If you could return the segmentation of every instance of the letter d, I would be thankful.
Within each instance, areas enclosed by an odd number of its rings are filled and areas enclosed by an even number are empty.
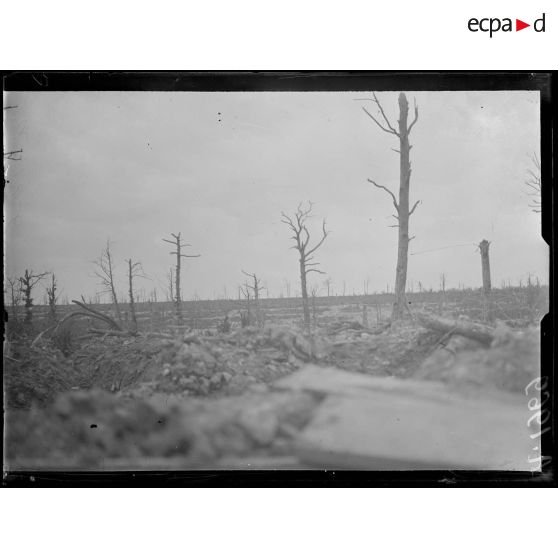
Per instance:
[[[538,19],[534,21],[533,27],[536,32],[545,32],[545,13],[543,13],[541,18]],[[539,24],[540,22],[542,26],[539,29]]]

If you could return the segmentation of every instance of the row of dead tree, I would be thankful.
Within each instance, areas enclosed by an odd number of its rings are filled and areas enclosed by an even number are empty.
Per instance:
[[[392,125],[376,95],[369,99],[355,99],[359,101],[373,101],[377,111],[376,117],[363,105],[363,110],[382,131],[397,138],[400,148],[392,150],[399,154],[400,171],[398,196],[388,187],[368,178],[369,182],[389,195],[395,209],[394,217],[397,223],[392,226],[398,228],[398,251],[394,294],[395,298],[391,319],[395,321],[402,319],[407,308],[406,289],[409,244],[415,237],[409,237],[409,220],[419,205],[420,199],[410,205],[410,184],[411,172],[410,151],[412,147],[409,140],[410,134],[419,117],[418,107],[415,100],[413,118],[409,125],[409,105],[405,93],[400,93],[398,98],[399,116],[396,127]],[[329,235],[324,218],[319,239],[312,244],[308,224],[313,207],[310,201],[307,205],[300,203],[293,215],[281,214],[281,220],[290,230],[294,243],[292,247],[298,252],[299,271],[302,299],[303,321],[305,328],[309,329],[312,323],[308,290],[308,276],[312,273],[324,274],[316,260],[316,253]],[[174,293],[172,283],[173,279],[171,270],[171,297],[175,303],[176,327],[182,326],[181,270],[183,258],[199,258],[200,254],[188,254],[184,250],[192,245],[183,241],[180,233],[171,233],[171,239],[162,239],[174,248],[169,254],[176,256],[176,264],[174,270]],[[114,268],[108,241],[98,264],[96,274],[113,304],[118,324],[122,322],[120,308],[116,293],[114,278]],[[260,304],[261,281],[257,274],[242,272],[252,280],[240,288],[247,302],[247,313],[241,317],[242,323],[251,321],[251,300],[254,307],[256,325],[263,326],[264,319]],[[129,302],[132,331],[138,331],[133,284],[135,278],[143,274],[140,263],[131,259],[126,260],[128,267]],[[481,255],[483,292],[488,302],[491,287],[489,255],[489,241],[483,240],[479,245]],[[31,321],[32,293],[33,285],[46,274],[30,275],[26,274],[20,281],[25,294],[26,320]],[[56,302],[54,274],[49,300],[54,315]]]

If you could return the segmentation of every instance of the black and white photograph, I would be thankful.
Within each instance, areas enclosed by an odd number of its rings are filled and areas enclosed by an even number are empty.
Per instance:
[[[187,77],[196,87],[158,88],[158,76],[115,75],[122,87],[57,87],[55,74],[27,74],[28,87],[4,84],[4,471],[110,472],[127,471],[475,471],[541,473],[548,464],[542,441],[551,429],[549,373],[541,367],[543,318],[549,313],[549,246],[543,237],[545,145],[540,118],[548,74],[527,74],[509,89],[504,74],[485,87],[468,85],[467,75],[444,90],[437,74],[378,76],[372,72],[357,83],[338,75],[336,86],[288,87],[280,71],[262,81],[246,73],[203,88],[208,74]]]

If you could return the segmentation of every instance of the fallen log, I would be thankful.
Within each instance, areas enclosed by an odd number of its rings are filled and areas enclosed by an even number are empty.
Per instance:
[[[486,345],[490,345],[494,338],[494,328],[481,324],[464,320],[453,320],[424,313],[415,313],[414,316],[422,326],[442,333],[460,335],[480,342]]]

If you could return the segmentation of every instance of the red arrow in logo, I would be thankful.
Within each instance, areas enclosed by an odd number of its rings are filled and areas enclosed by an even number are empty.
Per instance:
[[[530,26],[531,25],[522,21],[523,20],[516,19],[516,31],[519,31],[526,28]]]

